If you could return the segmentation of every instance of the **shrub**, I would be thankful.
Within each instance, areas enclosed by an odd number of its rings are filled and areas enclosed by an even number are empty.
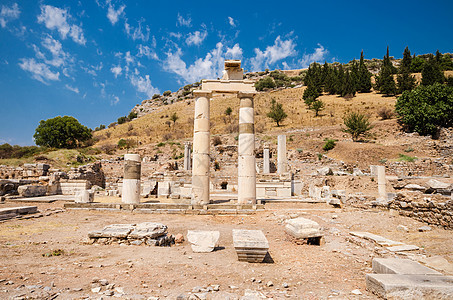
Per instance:
[[[255,83],[255,87],[257,91],[262,91],[266,89],[272,89],[276,86],[274,81],[271,77],[267,76],[267,77],[261,79],[257,82]]]
[[[107,127],[105,125],[101,124],[100,126],[95,128],[94,131],[99,131],[104,129]]]
[[[135,147],[137,143],[132,139],[120,139],[117,144],[120,149],[129,149]]]
[[[277,127],[281,126],[280,125],[280,122],[284,120],[287,116],[287,115],[284,111],[281,103],[277,103],[275,99],[272,99],[270,111],[267,113],[267,117],[271,118],[272,119],[277,123]]]
[[[349,113],[343,118],[343,120],[346,127],[344,131],[351,134],[352,136],[353,141],[357,141],[359,137],[360,136],[366,134],[369,130],[373,128],[374,127],[370,124],[368,116],[365,115],[360,113],[353,112]]]
[[[36,145],[57,148],[75,148],[81,146],[82,143],[88,140],[92,137],[92,133],[89,128],[79,123],[78,120],[71,116],[58,116],[54,118],[46,120],[41,120],[35,131],[34,137]]]
[[[324,140],[327,142],[322,146],[323,150],[328,151],[332,149],[336,146],[336,141],[337,140],[328,138]]]
[[[319,116],[319,112],[324,109],[325,105],[321,100],[315,100],[309,105],[309,109],[314,111],[315,113],[315,117],[317,117]]]
[[[377,111],[377,115],[383,120],[385,120],[390,119],[394,117],[394,111],[391,109],[387,107],[382,107]]]
[[[30,146],[22,146],[24,147],[17,145],[11,146],[10,144],[6,143],[1,145],[0,146],[0,159],[19,158],[25,157],[30,157],[36,154],[38,154],[46,151],[48,149],[44,147]]]
[[[154,94],[152,97],[152,99],[156,99],[160,97],[160,94]]]
[[[132,111],[131,111],[128,116],[127,118],[128,120],[132,120],[136,118],[137,118],[137,113]]]
[[[399,156],[398,160],[401,161],[409,162],[413,162],[419,158],[415,157],[412,157],[407,155],[401,154],[399,154]]]
[[[125,139],[120,139],[117,144],[120,149],[122,149],[126,147],[127,143]]]
[[[408,131],[415,131],[422,135],[435,135],[440,127],[449,127],[453,126],[453,88],[437,83],[433,85],[427,86],[419,86],[413,90],[404,92],[397,100],[395,107],[400,123],[403,124]]]
[[[117,123],[120,124],[126,123],[127,121],[127,117],[123,116],[121,118],[120,116],[117,120]]]
[[[171,95],[171,91],[169,90],[166,91],[162,94],[165,96],[170,96]]]

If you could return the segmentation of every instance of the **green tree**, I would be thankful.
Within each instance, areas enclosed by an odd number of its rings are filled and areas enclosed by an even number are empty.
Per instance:
[[[390,58],[389,53],[389,46],[387,46],[387,49],[386,54],[383,59],[383,67],[388,67],[388,68],[392,75],[397,73],[397,70],[393,65]]]
[[[368,116],[365,115],[357,112],[350,112],[343,118],[344,124],[346,127],[344,131],[351,134],[352,136],[353,141],[357,141],[360,136],[365,134],[374,127],[370,123]]]
[[[304,102],[308,105],[309,105],[319,97],[320,95],[319,89],[317,88],[313,85],[309,85],[304,91],[303,96]]]
[[[127,118],[129,121],[134,119],[137,118],[137,113],[132,111],[131,111],[128,116]]]
[[[180,118],[178,117],[176,112],[175,112],[170,116],[170,120],[171,120],[175,126],[176,121]]]
[[[453,61],[450,55],[451,54],[444,54],[441,61],[440,65],[440,69],[443,70],[453,70]]]
[[[412,58],[410,69],[411,72],[414,73],[420,73],[422,70],[426,61],[421,57],[417,56],[416,57],[414,53],[414,55]]]
[[[436,59],[431,55],[431,56],[426,63],[425,63],[421,73],[422,76],[421,85],[432,85],[437,82],[438,83],[442,84],[445,80],[443,72],[440,69]]]
[[[446,86],[435,82],[433,85],[423,86],[419,86],[412,90],[404,92],[397,100],[395,107],[396,112],[399,118],[399,122],[404,125],[407,130],[417,132],[422,135],[434,135],[440,127],[449,127],[453,126],[453,87]]]
[[[287,116],[287,115],[283,109],[282,105],[281,103],[277,103],[275,99],[272,99],[270,111],[267,113],[267,117],[271,118],[272,119],[276,122],[278,127],[280,126],[280,122],[282,122]]]
[[[324,91],[329,94],[334,95],[332,94],[336,94],[337,80],[337,69],[333,67],[332,67],[328,69],[330,70],[329,71],[325,80],[324,87]]]
[[[341,96],[347,98],[351,98],[355,96],[356,91],[353,79],[351,75],[351,72],[347,71],[346,74],[343,87],[342,86]]]
[[[378,76],[376,76],[376,89],[381,93],[387,96],[392,96],[396,94],[397,90],[396,91],[396,86],[392,73],[391,69],[387,66],[383,66],[380,71]]]
[[[35,131],[34,137],[36,145],[41,146],[45,146],[57,148],[75,148],[81,146],[83,142],[89,140],[92,136],[91,130],[87,127],[80,124],[77,119],[71,116],[58,116],[54,118],[45,120],[41,120]]]
[[[321,100],[315,100],[309,105],[309,109],[314,111],[315,113],[315,117],[317,117],[319,116],[319,112],[324,109],[325,105]]]
[[[363,50],[362,50],[360,59],[359,64],[359,68],[358,81],[357,90],[362,93],[367,93],[371,91],[372,84],[371,83],[371,77],[372,75],[367,68],[364,62],[364,59]]]
[[[276,86],[274,81],[272,77],[268,76],[264,78],[262,78],[255,83],[255,87],[257,91],[262,91],[266,89],[272,89]]]
[[[352,63],[351,69],[349,73],[351,82],[354,88],[354,92],[355,91],[358,89],[359,75],[359,67],[356,60],[354,59]]]
[[[345,74],[344,69],[342,64],[341,63],[338,69],[336,85],[336,93],[340,95],[342,94],[343,89],[345,82]]]
[[[416,81],[415,77],[411,75],[410,69],[411,67],[412,59],[410,51],[408,47],[406,47],[403,53],[403,58],[400,65],[399,69],[399,73],[397,76],[397,87],[398,93],[401,93],[407,90],[412,90],[416,85]]]
[[[225,111],[225,115],[230,116],[232,112],[232,108],[231,107],[227,107],[227,109]]]
[[[171,91],[169,90],[168,90],[164,92],[163,95],[164,96],[170,96],[171,95]]]
[[[120,124],[126,123],[128,120],[126,116],[121,116],[123,117],[119,117],[117,120],[117,123]]]

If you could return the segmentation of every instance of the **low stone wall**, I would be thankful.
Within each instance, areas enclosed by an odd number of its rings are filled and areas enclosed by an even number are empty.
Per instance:
[[[400,215],[410,217],[429,224],[442,226],[446,228],[453,229],[453,200],[446,200],[449,198],[438,195],[427,197],[407,197],[401,194],[398,194],[395,199],[390,202],[389,207],[390,209],[394,209],[398,211]]]

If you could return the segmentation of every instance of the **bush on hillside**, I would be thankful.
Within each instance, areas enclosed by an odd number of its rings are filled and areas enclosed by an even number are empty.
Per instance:
[[[377,111],[377,115],[383,120],[385,120],[393,118],[394,114],[393,110],[387,107],[382,107]]]
[[[325,139],[325,141],[326,143],[322,146],[323,150],[328,151],[332,149],[336,146],[336,140],[334,139],[329,138]]]
[[[350,112],[343,118],[344,124],[346,127],[344,131],[351,134],[352,136],[353,141],[358,141],[358,138],[362,135],[366,134],[367,132],[373,128],[373,127],[370,122],[368,116],[365,115],[360,113],[354,112]]]
[[[3,143],[5,144],[0,145],[0,159],[21,158],[31,157],[32,156],[36,154],[41,153],[46,151],[46,148],[34,146],[23,146],[15,145],[13,146],[7,143]]]
[[[415,131],[422,135],[435,135],[440,127],[449,127],[453,126],[453,87],[446,86],[438,83],[433,85],[425,86],[419,86],[413,90],[404,92],[397,100],[395,107],[399,118],[399,122],[404,125],[408,131]]]
[[[262,78],[257,82],[255,83],[255,87],[257,91],[262,91],[266,89],[272,89],[276,86],[274,81],[271,77],[267,76],[268,77]]]
[[[35,131],[34,137],[36,145],[41,146],[57,148],[76,148],[81,146],[83,142],[89,140],[92,136],[91,129],[79,123],[78,120],[71,116],[58,116],[54,118],[46,120],[41,120]]]

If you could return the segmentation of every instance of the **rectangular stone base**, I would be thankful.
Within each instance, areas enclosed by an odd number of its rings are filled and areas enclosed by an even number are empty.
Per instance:
[[[366,281],[367,289],[380,297],[387,299],[453,299],[453,276],[429,275],[412,275],[390,274],[366,274]]]
[[[235,249],[238,256],[238,261],[245,261],[253,263],[259,263],[263,262],[268,251],[269,247],[268,241],[261,230],[243,230],[233,229],[233,244]]]
[[[0,209],[0,220],[5,220],[13,218],[19,215],[21,215],[37,213],[38,211],[36,206],[25,206],[21,207],[14,207],[4,208]]]
[[[389,258],[375,258],[372,262],[372,271],[379,274],[403,274],[410,275],[408,274],[417,275],[441,275],[443,274],[434,270],[424,266],[419,263],[409,259]]]

